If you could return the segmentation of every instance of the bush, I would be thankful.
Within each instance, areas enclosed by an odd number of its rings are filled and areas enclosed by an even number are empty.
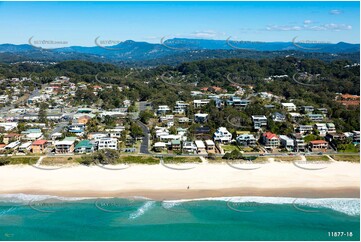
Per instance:
[[[0,160],[0,166],[8,165],[10,163],[10,159],[9,158],[5,158],[1,157]]]

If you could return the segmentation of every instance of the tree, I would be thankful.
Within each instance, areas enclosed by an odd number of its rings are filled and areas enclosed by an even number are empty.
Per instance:
[[[48,104],[47,104],[43,102],[44,103],[40,103],[39,107],[39,111],[38,116],[39,122],[44,123],[48,124],[47,123],[48,119],[47,118],[47,112]]]
[[[130,128],[130,133],[133,138],[137,138],[143,136],[144,134],[142,129],[139,125],[134,122],[132,122]]]

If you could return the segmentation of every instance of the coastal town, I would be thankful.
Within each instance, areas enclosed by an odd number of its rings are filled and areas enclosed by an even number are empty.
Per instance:
[[[52,82],[40,84],[29,77],[4,79],[0,83],[5,89],[0,97],[0,152],[2,157],[19,157],[26,156],[39,157],[32,160],[37,163],[40,156],[67,156],[88,154],[101,150],[114,150],[124,155],[142,155],[158,157],[167,156],[197,156],[213,159],[217,157],[229,158],[234,154],[242,157],[279,156],[326,156],[338,154],[355,154],[359,152],[360,130],[340,131],[329,114],[330,110],[324,107],[322,103],[316,106],[307,105],[303,100],[291,99],[275,95],[270,92],[255,92],[252,85],[243,86],[231,83],[236,91],[232,92],[217,86],[199,87],[195,86],[190,92],[191,100],[174,100],[174,106],[166,103],[155,104],[146,100],[135,100],[123,99],[119,105],[111,109],[102,108],[98,101],[91,105],[76,105],[74,100],[82,90],[86,90],[96,97],[103,91],[116,89],[121,93],[130,86],[118,86],[96,81],[92,83],[76,82],[65,76],[54,77]],[[359,106],[360,96],[338,93],[335,101],[341,103],[346,108]],[[226,109],[230,115],[222,116],[224,126],[214,126],[214,109],[221,113]],[[245,108],[259,107],[261,102],[264,112],[244,113]],[[280,77],[267,77],[268,80]]]

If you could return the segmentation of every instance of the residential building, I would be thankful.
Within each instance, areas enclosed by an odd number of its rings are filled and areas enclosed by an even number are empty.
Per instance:
[[[301,109],[302,112],[305,113],[310,113],[314,112],[314,107],[312,106],[302,106]]]
[[[360,144],[360,131],[352,131],[353,135],[353,142],[356,144]]]
[[[244,99],[242,99],[238,97],[233,96],[231,97],[230,98],[230,99],[226,101],[227,105],[237,107],[246,107],[250,102],[250,100]]]
[[[193,102],[194,108],[200,108],[208,104],[211,100],[209,99],[202,99],[198,100],[194,100]]]
[[[280,145],[280,141],[278,136],[275,134],[271,132],[267,132],[262,134],[262,143],[264,144],[265,148],[272,149],[276,148]]]
[[[215,143],[211,140],[207,139],[209,140],[205,140],[206,148],[207,152],[215,152]]]
[[[206,147],[203,141],[201,140],[195,140],[195,144],[197,148],[197,153],[206,153]]]
[[[114,138],[102,138],[97,141],[98,149],[98,150],[107,149],[117,150],[118,148],[118,140]]]
[[[60,141],[56,141],[55,144],[55,152],[59,154],[68,153],[72,153],[74,150],[74,141],[70,140],[64,140]]]
[[[336,132],[336,128],[334,123],[326,123],[327,128],[327,132],[329,133],[333,133]]]
[[[160,152],[166,148],[166,143],[162,142],[157,142],[155,143],[154,143],[153,147],[154,151],[159,152]]]
[[[219,127],[215,133],[214,132],[213,138],[215,142],[225,143],[229,143],[232,139],[232,134],[224,127]]]
[[[26,152],[31,150],[31,146],[32,142],[30,140],[29,142],[23,143],[18,147],[18,151],[21,152]]]
[[[91,118],[91,117],[87,115],[83,115],[77,118],[77,122],[80,124],[87,124],[88,122]]]
[[[108,134],[110,138],[115,138],[120,139],[122,135],[122,131],[123,132],[125,131],[125,127],[123,126],[116,126],[116,127],[109,129],[105,129],[105,130]]]
[[[168,105],[161,105],[159,106],[158,107],[158,108],[156,112],[157,112],[157,115],[164,115],[169,112],[171,111],[171,110]]]
[[[286,116],[284,114],[277,112],[276,112],[272,114],[272,118],[274,122],[282,122],[286,121]]]
[[[207,122],[208,118],[208,114],[200,113],[198,113],[194,115],[194,121],[197,123],[203,123]]]
[[[8,144],[14,141],[19,141],[21,137],[21,135],[17,133],[10,133],[6,134],[3,138],[3,143]]]
[[[316,121],[314,122],[321,121],[325,118],[324,117],[322,114],[307,114],[307,117],[312,121]]]
[[[181,114],[185,113],[189,106],[189,104],[183,101],[177,101],[174,108],[173,113]]]
[[[75,147],[75,148],[74,152],[77,153],[90,153],[94,151],[94,144],[89,140],[83,140],[79,142]]]
[[[307,148],[307,145],[304,140],[302,134],[298,133],[294,133],[296,134],[292,134],[291,136],[294,142],[294,150],[295,152],[299,152],[301,151],[305,152]]]
[[[209,139],[211,138],[210,129],[209,127],[199,127],[195,129],[195,137],[198,139]]]
[[[328,113],[328,112],[327,108],[317,108],[316,110],[322,114],[324,114],[324,115]]]
[[[9,100],[9,99],[8,95],[0,95],[0,104],[6,104]]]
[[[281,106],[286,110],[290,112],[295,111],[296,111],[296,107],[297,108],[295,104],[291,103],[281,103]]]
[[[188,153],[192,154],[196,153],[197,149],[196,145],[191,141],[187,141],[183,142],[183,144],[182,149],[184,153]]]
[[[324,137],[325,136],[326,136],[328,129],[326,123],[316,123],[314,126],[316,130],[318,130],[320,136]]]
[[[239,145],[244,146],[255,146],[256,144],[256,138],[251,134],[242,134],[238,136],[237,135],[236,141],[237,141]]]
[[[32,141],[31,147],[32,153],[44,153],[45,149],[46,151],[47,144],[47,140],[37,140],[33,142]]]
[[[294,140],[291,138],[285,135],[281,135],[279,136],[280,142],[281,147],[285,148],[290,151],[293,151],[294,149]]]
[[[20,141],[15,141],[13,142],[12,142],[6,145],[4,148],[6,150],[14,149],[18,147],[21,143]]]
[[[328,147],[328,142],[324,140],[314,140],[309,142],[309,146],[312,152],[317,151],[315,152],[320,151],[326,151]]]
[[[171,143],[171,149],[174,151],[180,151],[181,149],[181,141],[179,140],[172,140]]]
[[[253,115],[252,118],[253,123],[255,131],[256,130],[262,129],[260,128],[262,127],[266,127],[267,125],[267,120],[266,116],[262,115]]]
[[[313,129],[312,125],[300,125],[296,128],[296,132],[297,131],[302,134],[307,133],[309,133],[313,131]]]

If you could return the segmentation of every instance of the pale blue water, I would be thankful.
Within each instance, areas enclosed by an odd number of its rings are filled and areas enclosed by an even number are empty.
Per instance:
[[[0,240],[356,240],[360,240],[360,199],[305,199],[283,198],[246,197],[182,201],[153,201],[141,198],[121,199],[72,199],[64,200],[63,198],[40,196],[19,195],[0,195]],[[345,232],[343,237],[330,237],[328,232]]]

